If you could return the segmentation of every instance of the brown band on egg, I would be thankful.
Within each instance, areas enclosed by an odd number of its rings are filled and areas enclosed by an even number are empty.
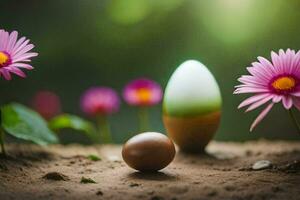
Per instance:
[[[213,137],[215,132],[218,128],[221,116],[221,112],[217,111],[209,114],[193,117],[175,117],[169,116],[165,114],[163,115],[163,119],[165,127],[171,139],[179,146],[181,150],[188,152],[193,152],[197,153],[199,152],[203,152],[206,146]]]

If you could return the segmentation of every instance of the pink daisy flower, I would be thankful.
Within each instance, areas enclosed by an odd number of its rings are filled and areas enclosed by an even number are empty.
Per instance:
[[[119,98],[117,94],[113,89],[106,87],[93,87],[89,89],[83,94],[83,95],[81,99],[81,107],[83,111],[89,115],[94,116],[101,115],[105,116],[116,112],[119,110],[120,102]]]
[[[237,80],[243,84],[237,86],[233,94],[249,93],[253,93],[254,95],[248,98],[241,103],[238,108],[249,106],[246,111],[247,112],[255,109],[264,104],[268,103],[264,110],[260,113],[251,126],[250,131],[252,131],[257,124],[264,118],[271,109],[275,103],[283,102],[282,103],[285,109],[290,110],[294,106],[300,111],[300,51],[296,52],[293,50],[287,49],[287,51],[279,50],[279,53],[271,52],[271,62],[262,57],[258,57],[258,62],[253,62],[251,67],[246,68],[250,74],[242,76]]]
[[[18,39],[18,32],[16,31],[9,33],[4,30],[0,29],[0,76],[2,76],[7,80],[11,80],[11,73],[15,74],[21,77],[25,78],[26,76],[24,72],[20,70],[20,69],[24,68],[30,70],[34,68],[27,62],[30,62],[32,57],[34,57],[38,55],[38,53],[28,52],[34,48],[34,45],[29,43],[29,40],[24,37]]]
[[[142,78],[131,81],[125,87],[123,91],[123,97],[126,102],[130,105],[135,106],[151,106],[157,104],[161,101],[162,97],[162,90],[159,84],[151,80],[145,78]]]
[[[81,107],[83,111],[87,114],[96,118],[98,122],[101,140],[104,143],[109,143],[113,142],[112,136],[111,135],[110,126],[108,121],[107,116],[118,111],[120,106],[120,102],[119,97],[116,91],[108,87],[93,87],[89,89],[82,95],[81,100]]]
[[[32,105],[35,110],[42,116],[46,119],[48,120],[54,117],[60,113],[61,111],[61,103],[60,99],[58,95],[50,91],[40,91],[36,93],[32,100]]]

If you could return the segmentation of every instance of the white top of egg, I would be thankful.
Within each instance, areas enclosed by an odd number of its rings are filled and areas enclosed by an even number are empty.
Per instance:
[[[210,112],[219,110],[222,102],[221,97],[220,91],[217,83],[214,77],[208,69],[201,63],[195,60],[188,60],[181,64],[175,71],[171,77],[167,85],[164,96],[164,113],[169,115],[176,116],[185,116],[201,114],[205,114]]]

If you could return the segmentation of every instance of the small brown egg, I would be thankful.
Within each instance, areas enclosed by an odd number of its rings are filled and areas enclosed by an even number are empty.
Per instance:
[[[175,147],[172,141],[166,136],[160,133],[154,132],[146,132],[137,135],[128,140],[123,147],[122,152],[122,156],[125,162],[131,167],[137,170],[142,171],[157,171],[162,169],[166,167],[174,158],[176,152]]]

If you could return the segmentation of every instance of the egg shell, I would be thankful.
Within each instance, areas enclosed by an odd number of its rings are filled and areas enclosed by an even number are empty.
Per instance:
[[[166,167],[174,158],[176,152],[175,147],[172,141],[166,136],[160,133],[154,132],[146,132],[137,135],[128,140],[124,145],[122,151],[122,156],[125,162],[132,168],[141,171],[157,171],[162,169]]]
[[[195,60],[188,60],[179,66],[172,75],[165,90],[163,105],[163,119],[165,127],[170,137],[180,148],[182,150],[189,152],[203,152],[206,146],[213,137],[220,124],[222,100],[219,87],[214,77],[208,69],[201,63]]]

